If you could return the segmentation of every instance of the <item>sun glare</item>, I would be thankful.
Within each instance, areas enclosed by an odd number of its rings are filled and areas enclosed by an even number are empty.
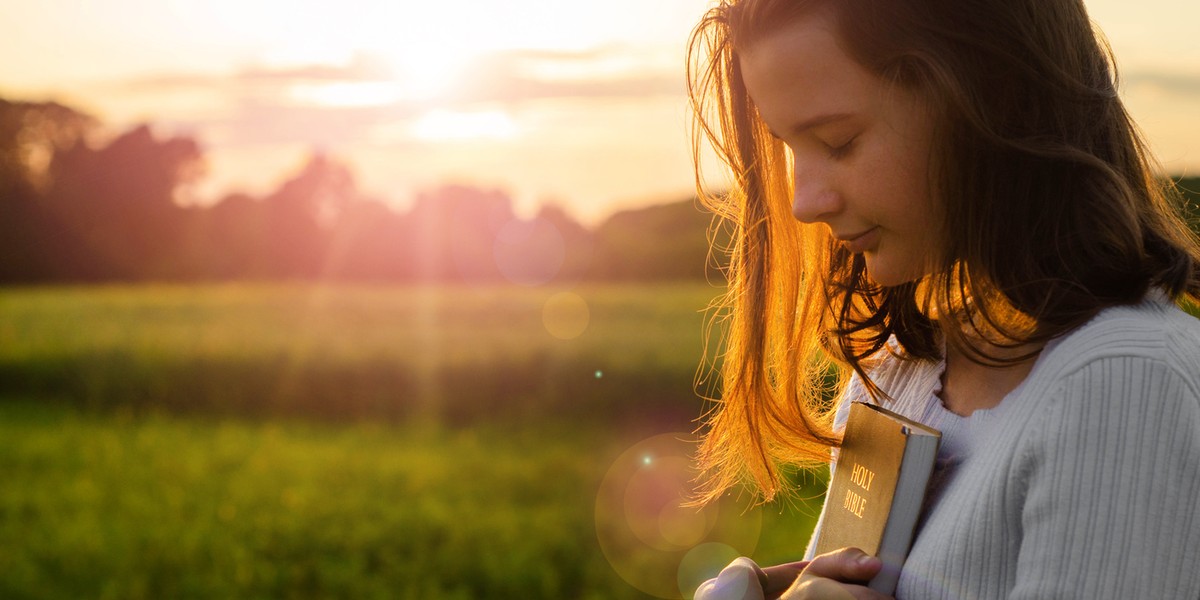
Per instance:
[[[446,37],[446,27],[431,26],[423,30],[414,31],[407,35],[390,36],[384,40],[380,40],[371,48],[395,67],[397,79],[403,82],[408,96],[417,101],[436,101],[450,94],[469,64],[484,55],[495,50],[486,40],[468,35],[457,35],[450,39]]]
[[[396,82],[370,81],[368,82],[340,82],[299,85],[292,87],[290,94],[293,99],[303,103],[334,108],[341,107],[347,108],[381,106],[397,102],[405,97],[404,86]]]
[[[427,141],[456,141],[476,139],[506,139],[514,137],[519,131],[518,126],[507,112],[498,109],[464,112],[441,109],[434,109],[417,119],[412,126],[410,132],[416,138]]]
[[[432,53],[436,56],[412,57],[418,52],[394,52],[391,59],[397,64],[398,76],[403,80],[408,96],[419,101],[434,101],[447,95],[451,92],[469,63],[478,55],[461,48],[453,53]]]

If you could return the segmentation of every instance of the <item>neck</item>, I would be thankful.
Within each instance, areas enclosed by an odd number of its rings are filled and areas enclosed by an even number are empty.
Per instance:
[[[942,379],[942,390],[940,397],[946,409],[962,416],[968,416],[977,410],[994,408],[1010,393],[1025,380],[1033,368],[1036,358],[1035,352],[1041,349],[1041,345],[1028,344],[1012,348],[999,347],[979,340],[971,340],[978,350],[995,359],[1016,361],[1000,366],[976,362],[961,349],[952,344],[946,344],[946,364]]]

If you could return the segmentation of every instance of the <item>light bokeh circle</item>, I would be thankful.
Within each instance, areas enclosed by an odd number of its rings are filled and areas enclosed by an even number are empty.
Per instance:
[[[544,304],[542,314],[544,327],[553,336],[559,339],[568,340],[580,337],[587,329],[590,323],[590,309],[587,301],[577,294],[572,292],[560,292],[551,296]]]
[[[741,555],[738,550],[728,545],[715,542],[698,544],[685,554],[678,569],[678,585],[680,590],[686,590],[689,594],[705,581],[713,577],[728,564]],[[745,593],[745,588],[740,588],[741,594],[734,590],[728,590],[734,598],[740,597]]]
[[[753,554],[761,531],[761,512],[752,506],[749,498],[728,496],[703,507],[683,506],[695,497],[697,473],[693,465],[696,442],[691,434],[671,433],[650,437],[631,446],[616,459],[602,481],[597,496],[595,517],[597,536],[606,559],[621,578],[640,591],[659,598],[680,599],[689,597],[698,584],[711,577],[736,556]]]
[[[626,485],[624,501],[624,511],[630,528],[643,543],[658,550],[674,552],[689,549],[703,540],[715,524],[719,509],[715,505],[704,509],[684,505],[692,492],[689,458],[677,456],[643,457],[642,467],[633,473]]]

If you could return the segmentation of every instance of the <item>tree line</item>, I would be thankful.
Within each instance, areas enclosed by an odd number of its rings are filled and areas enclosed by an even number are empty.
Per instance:
[[[543,206],[535,216],[521,219],[514,212],[512,199],[503,191],[451,184],[419,193],[410,209],[401,212],[359,190],[348,164],[316,151],[302,168],[273,191],[259,197],[234,192],[211,204],[179,203],[180,193],[203,178],[204,152],[198,141],[186,136],[162,137],[149,125],[138,125],[106,141],[96,142],[101,123],[79,110],[54,102],[0,101],[0,283],[133,281],[302,280],[482,282],[507,281],[529,284],[579,280],[686,279],[710,277],[707,234],[711,219],[692,199],[615,214],[592,229],[581,225],[559,206]]]
[[[199,143],[186,136],[160,137],[147,125],[138,125],[103,143],[95,142],[101,123],[85,113],[55,102],[0,101],[0,283],[132,281],[303,280],[481,282],[508,281],[528,284],[585,280],[718,279],[719,257],[708,253],[711,218],[692,199],[615,214],[593,228],[584,227],[558,206],[543,206],[533,218],[518,218],[506,192],[452,184],[420,193],[409,210],[401,211],[360,191],[347,164],[316,152],[298,172],[261,198],[236,192],[208,205],[180,204],[180,192],[203,178],[204,153]],[[1194,225],[1200,218],[1200,178],[1175,178],[1185,197],[1184,209]]]

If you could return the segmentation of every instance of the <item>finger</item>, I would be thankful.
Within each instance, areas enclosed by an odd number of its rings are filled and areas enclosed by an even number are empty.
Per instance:
[[[746,557],[739,557],[721,570],[717,577],[704,582],[696,590],[694,596],[695,600],[765,600],[761,589],[766,573],[761,569],[750,559]]]
[[[871,556],[856,548],[844,548],[836,551],[821,555],[813,559],[805,570],[803,574],[842,582],[867,582],[881,570],[882,562],[877,558]]]
[[[781,596],[782,600],[895,600],[891,597],[883,595],[864,586],[840,583],[830,579],[804,574],[794,587]]]
[[[808,565],[808,561],[798,561],[763,568],[767,580],[763,587],[766,600],[775,600],[784,591],[789,588],[804,568]]]

